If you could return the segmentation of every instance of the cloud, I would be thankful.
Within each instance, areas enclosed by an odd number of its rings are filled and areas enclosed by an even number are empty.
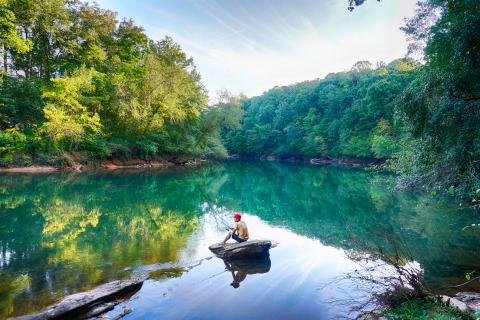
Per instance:
[[[277,85],[286,85],[306,80],[324,77],[328,73],[350,69],[355,62],[361,60],[368,60],[373,63],[380,61],[388,62],[405,54],[407,45],[403,33],[398,29],[403,23],[403,16],[412,16],[415,0],[387,1],[379,3],[372,1],[350,13],[346,9],[345,1],[329,0],[320,1],[306,0],[291,1],[277,0],[236,1],[196,0],[162,4],[152,0],[143,3],[143,8],[131,13],[139,16],[132,16],[139,24],[144,25],[150,37],[157,40],[169,35],[184,48],[188,55],[192,56],[201,74],[205,85],[212,96],[218,89],[227,89],[235,93],[243,92],[250,96],[259,94]]]

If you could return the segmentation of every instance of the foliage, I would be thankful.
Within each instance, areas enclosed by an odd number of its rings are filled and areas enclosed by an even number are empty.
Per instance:
[[[229,152],[251,156],[311,157],[334,156],[390,158],[388,165],[400,174],[401,186],[422,187],[457,196],[468,196],[475,199],[475,190],[480,189],[480,139],[480,69],[478,65],[480,58],[480,2],[473,0],[458,1],[450,0],[422,0],[417,3],[416,15],[407,21],[403,29],[410,40],[409,54],[423,54],[425,64],[421,65],[411,59],[399,59],[387,65],[380,63],[374,70],[368,61],[358,61],[350,71],[328,75],[325,79],[305,82],[285,87],[276,87],[257,97],[248,100],[243,103],[244,116],[241,130],[223,132],[223,140]],[[363,4],[363,1],[348,1],[350,10]]]
[[[57,78],[52,80],[52,89],[43,93],[43,97],[48,102],[44,108],[45,121],[39,131],[39,135],[44,135],[51,141],[54,148],[70,150],[77,149],[79,144],[86,138],[100,133],[100,119],[97,113],[92,112],[95,98],[90,95],[94,90],[92,83],[95,71],[81,68],[72,75],[62,78]]]
[[[0,77],[0,128],[5,129],[15,127],[23,128],[27,132],[31,132],[32,128],[42,122],[43,118],[43,103],[41,95],[44,85],[43,81],[36,79],[27,79],[8,76]]]
[[[404,302],[399,306],[382,314],[386,319],[393,320],[410,320],[431,319],[440,320],[444,319],[455,320],[472,320],[476,318],[466,312],[462,312],[455,307],[451,306],[443,306],[440,302],[436,302],[432,299],[428,300],[416,299],[412,299]]]
[[[390,125],[386,119],[380,119],[377,126],[373,131],[371,146],[375,157],[380,158],[391,158],[398,149],[398,145],[395,140],[395,133],[393,129]]]
[[[24,150],[26,143],[26,136],[20,131],[16,127],[11,129],[0,131],[0,157],[1,161],[11,161],[14,157],[17,152]]]
[[[480,41],[480,2],[472,0],[460,1],[441,0],[425,0],[420,3],[415,17],[408,22],[405,30],[414,40],[425,43],[425,54],[426,64],[421,69],[418,76],[401,95],[399,105],[411,138],[415,140],[414,145],[421,145],[421,148],[407,149],[400,157],[409,157],[415,160],[401,166],[401,170],[413,172],[415,177],[423,176],[416,184],[439,187],[446,191],[452,185],[461,190],[461,194],[468,194],[473,197],[475,191],[480,185],[478,178],[480,167],[478,160],[480,156],[480,115],[478,111],[480,106],[480,70],[478,66],[480,55],[478,48]],[[433,11],[437,15],[430,19],[430,23],[426,25],[423,17],[430,16]],[[413,152],[413,157],[408,155]]]
[[[286,87],[277,87],[260,96],[243,101],[242,105],[244,114],[241,130],[224,130],[223,139],[229,152],[259,156],[275,155],[285,157],[311,157],[326,156],[377,157],[382,158],[392,156],[397,149],[397,136],[402,127],[396,122],[395,109],[395,100],[405,87],[414,79],[417,63],[410,59],[398,59],[387,65],[381,64],[375,69],[366,61],[357,62],[351,71],[327,75],[325,79],[306,82]]]
[[[201,157],[206,156],[226,155],[226,151],[219,138],[219,130],[225,126],[220,120],[211,120],[213,112],[207,110],[207,93],[201,82],[201,78],[191,58],[168,36],[157,43],[149,39],[142,28],[130,20],[116,21],[116,13],[86,2],[57,0],[18,1],[0,0],[2,36],[0,42],[3,46],[5,67],[10,71],[0,77],[0,130],[16,129],[24,134],[28,142],[25,151],[28,157],[32,156],[37,161],[51,163],[66,152],[76,151],[80,158],[89,160],[113,156],[150,158],[155,156],[188,154]],[[13,158],[10,154],[7,158],[12,165]],[[5,160],[2,165],[10,164]]]
[[[14,13],[11,8],[10,0],[0,0],[0,48],[2,51],[4,59],[4,63],[3,70],[6,73],[8,70],[7,62],[8,56],[8,52],[11,50],[15,51],[19,53],[24,53],[28,52],[31,48],[32,42],[28,39],[23,39],[18,33],[16,26],[16,18]]]

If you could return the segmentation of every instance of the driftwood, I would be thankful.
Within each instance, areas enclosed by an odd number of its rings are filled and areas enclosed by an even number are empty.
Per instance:
[[[224,259],[257,257],[268,255],[269,250],[272,246],[271,241],[267,240],[255,240],[239,243],[228,244],[222,245],[222,243],[213,244],[208,248],[217,256]]]
[[[140,289],[145,279],[141,279],[137,280],[119,280],[104,284],[89,291],[74,294],[66,297],[59,302],[38,313],[24,316],[16,318],[20,320],[33,320],[56,319],[71,319],[77,317],[81,314],[87,314],[90,310],[94,311],[101,304],[123,294],[127,294]],[[105,305],[106,309],[101,311],[108,311],[108,308],[112,305]]]

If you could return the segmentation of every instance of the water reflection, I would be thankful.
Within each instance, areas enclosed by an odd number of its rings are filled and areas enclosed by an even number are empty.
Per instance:
[[[475,213],[446,206],[438,206],[428,197],[404,193],[393,193],[388,190],[394,181],[391,176],[345,169],[257,162],[234,162],[203,167],[192,171],[153,171],[122,173],[23,175],[0,175],[0,294],[1,318],[23,314],[40,309],[67,294],[84,290],[113,279],[130,277],[139,266],[172,263],[180,267],[155,273],[154,279],[185,277],[186,272],[181,265],[199,252],[208,251],[202,229],[213,223],[202,222],[212,208],[222,208],[224,212],[240,211],[247,212],[250,219],[257,218],[272,226],[286,229],[297,235],[319,241],[323,244],[356,253],[373,252],[385,244],[385,235],[389,235],[410,249],[412,257],[422,265],[428,283],[435,288],[460,281],[464,273],[476,269],[480,254],[478,247],[480,236],[474,229],[459,231],[466,225],[478,222]],[[240,283],[239,291],[250,283],[250,271],[228,264],[235,274],[228,279],[247,277]],[[287,259],[295,259],[301,253],[292,249],[291,255],[282,257],[279,266]],[[255,226],[249,222],[249,229],[255,233]],[[309,259],[315,260],[315,253],[311,252]],[[257,237],[268,236],[257,231]]]
[[[241,282],[244,281],[249,274],[266,273],[270,270],[271,265],[271,261],[269,255],[264,257],[249,259],[229,259],[231,260],[223,259],[225,267],[231,274],[233,279],[230,285],[235,289],[239,287]]]

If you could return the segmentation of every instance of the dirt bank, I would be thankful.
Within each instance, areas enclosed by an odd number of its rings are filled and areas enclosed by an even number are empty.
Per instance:
[[[55,167],[51,166],[42,166],[32,165],[34,166],[24,167],[14,167],[0,168],[0,173],[45,173],[58,171],[60,168]]]
[[[196,166],[207,162],[207,160],[201,159],[182,158],[184,157],[165,159],[152,160],[136,159],[114,159],[102,160],[85,163],[79,162],[75,157],[70,156],[65,158],[67,158],[69,163],[67,165],[59,166],[36,164],[29,166],[18,167],[14,166],[10,167],[0,167],[0,173],[47,173],[61,171],[77,171],[79,172],[95,170],[142,169],[157,169],[168,168],[176,166]]]

